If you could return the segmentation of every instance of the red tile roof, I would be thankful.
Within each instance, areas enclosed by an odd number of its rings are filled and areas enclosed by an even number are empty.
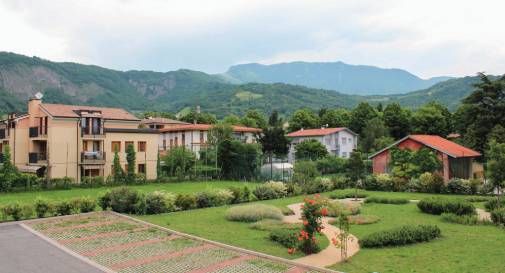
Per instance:
[[[441,137],[437,135],[409,135],[402,139],[370,156],[369,158],[372,158],[386,150],[391,148],[408,139],[411,139],[424,145],[448,155],[454,158],[469,157],[478,157],[482,155],[478,152],[473,150],[451,141]]]
[[[105,119],[124,120],[130,120],[139,121],[139,119],[132,114],[123,109],[119,108],[98,107],[88,106],[71,105],[55,104],[48,104],[44,103],[40,106],[52,116],[57,117],[79,118],[79,116],[75,111],[97,111],[101,112],[101,117]]]
[[[147,118],[142,120],[141,123],[144,124],[150,124],[154,123],[167,124],[173,125],[186,124],[191,124],[189,123],[181,121],[166,118],[158,117],[153,117],[151,118]]]
[[[344,127],[339,127],[341,128],[329,128],[309,129],[302,129],[288,134],[287,136],[290,137],[296,137],[315,136],[321,136],[330,134],[338,132],[344,130],[348,130],[348,129]]]
[[[164,132],[183,131],[207,131],[211,129],[214,125],[206,124],[186,124],[182,125],[178,125],[172,126],[162,129],[160,129],[160,132]],[[239,126],[232,126],[234,132],[247,132],[258,133],[262,131],[261,129],[249,127]]]

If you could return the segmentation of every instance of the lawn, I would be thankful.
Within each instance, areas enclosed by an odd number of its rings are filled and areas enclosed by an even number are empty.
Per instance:
[[[66,190],[59,190],[37,191],[10,193],[0,193],[0,206],[11,202],[30,203],[39,196],[52,200],[61,200],[85,196],[96,197],[101,193],[113,188],[111,187],[103,187],[99,188],[74,188]],[[143,185],[133,185],[128,187],[130,187],[146,193],[159,190],[176,193],[188,193],[211,190],[212,189],[219,189],[231,187],[242,187],[246,186],[251,187],[255,187],[257,183],[233,181],[212,181],[208,182],[190,182],[168,183],[154,183]]]
[[[347,263],[335,265],[331,269],[348,272],[505,272],[505,265],[502,261],[505,242],[505,230],[492,226],[467,226],[441,222],[440,217],[421,213],[413,203],[404,205],[366,204],[362,209],[362,214],[370,214],[380,216],[382,221],[369,225],[351,225],[351,233],[359,238],[367,234],[405,224],[436,224],[441,228],[443,237],[432,242],[403,247],[376,249],[363,249]],[[138,218],[163,226],[209,239],[269,254],[287,258],[295,258],[300,256],[292,256],[287,253],[285,248],[268,240],[268,232],[250,229],[248,224],[227,221],[224,217],[227,207],[212,208],[149,216],[142,216]],[[414,199],[421,199],[440,195],[435,194],[378,192],[366,191],[371,196],[390,197]],[[303,201],[303,196],[258,202],[280,207]],[[464,198],[469,196],[450,195],[444,197],[457,198]],[[340,193],[345,191],[334,191]]]

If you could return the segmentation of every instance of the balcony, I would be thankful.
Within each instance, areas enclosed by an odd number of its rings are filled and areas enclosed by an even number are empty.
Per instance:
[[[97,151],[92,151],[90,152],[82,152],[81,155],[81,164],[105,164],[106,158],[106,154],[105,152]]]
[[[47,132],[44,127],[30,127],[29,130],[29,137],[32,138],[46,138],[46,132]]]
[[[105,137],[105,136],[103,128],[99,127],[100,128],[92,128],[86,127],[81,129],[81,137],[84,139],[91,139],[89,140],[98,139],[104,139]]]
[[[6,129],[0,129],[0,139],[5,139],[7,138]]]
[[[34,153],[29,153],[29,164],[46,164],[47,162],[47,156],[45,153],[41,153],[33,152]]]

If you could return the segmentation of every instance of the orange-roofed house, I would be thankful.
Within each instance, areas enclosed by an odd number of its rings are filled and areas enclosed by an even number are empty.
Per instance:
[[[210,124],[197,124],[185,123],[183,124],[165,124],[163,129],[159,129],[159,135],[158,148],[162,154],[163,154],[175,147],[184,147],[192,151],[198,156],[201,148],[207,146],[208,136],[208,132],[214,126]],[[237,139],[242,141],[245,143],[256,143],[258,135],[263,131],[261,129],[241,126],[232,126],[233,132],[233,136]],[[161,126],[161,124],[156,124],[153,126]]]
[[[344,127],[336,128],[326,128],[313,129],[302,129],[288,134],[287,137],[292,140],[288,156],[288,161],[292,163],[296,160],[295,155],[296,149],[296,145],[304,141],[311,139],[315,139],[325,146],[329,154],[345,158],[349,157],[352,151],[356,149],[358,140],[358,135],[349,129]]]
[[[50,178],[71,177],[78,183],[85,177],[101,176],[106,177],[111,175],[114,155],[117,150],[120,159],[120,163],[126,170],[126,147],[131,144],[136,152],[136,161],[135,172],[145,174],[147,179],[156,179],[156,172],[158,132],[152,129],[139,129],[140,119],[123,109],[113,108],[42,103],[41,96],[28,100],[28,113],[21,115],[10,114],[7,119],[0,122],[0,155],[8,144],[11,151],[11,160],[21,172],[33,173]]]
[[[389,146],[368,157],[373,160],[373,173],[377,174],[382,173],[387,173],[391,170],[389,169],[390,157],[390,149],[394,147],[416,151],[422,148],[428,148],[434,151],[442,163],[443,167],[441,173],[446,183],[452,178],[460,178],[467,179],[482,176],[482,165],[474,161],[482,155],[478,152],[451,141],[436,135],[410,135],[401,139]]]

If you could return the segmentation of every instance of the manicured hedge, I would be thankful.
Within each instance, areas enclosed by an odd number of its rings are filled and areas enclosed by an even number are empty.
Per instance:
[[[378,232],[370,234],[359,240],[360,246],[364,248],[378,248],[392,246],[398,246],[405,245],[422,242],[426,242],[432,240],[441,236],[441,231],[437,226],[431,225],[421,225],[417,226],[403,226],[396,228],[388,230]]]
[[[369,197],[365,199],[365,203],[372,203],[391,204],[406,204],[410,202],[408,199],[402,198],[395,198],[377,197]]]
[[[501,199],[500,202],[500,206],[498,206],[498,200],[497,198],[493,198],[489,200],[484,204],[486,211],[490,212],[495,210],[499,207],[505,207],[505,199]]]
[[[458,215],[468,215],[475,214],[475,207],[469,202],[462,200],[452,199],[434,198],[425,199],[420,201],[417,205],[419,209],[423,212],[436,215],[439,215],[443,213],[452,213]]]
[[[287,248],[292,248],[296,247],[299,243],[298,238],[298,230],[290,229],[277,228],[277,229],[272,230],[269,235],[269,239],[272,241],[280,243],[282,245]]]
[[[246,205],[236,206],[231,208],[226,211],[226,219],[231,221],[248,222],[255,222],[264,219],[272,219],[281,220],[283,217],[281,210],[278,208],[270,205],[258,204],[253,205]]]
[[[446,222],[467,225],[479,225],[487,223],[482,221],[480,221],[477,215],[458,215],[451,213],[444,213],[441,215],[441,219]],[[488,223],[490,223],[491,222],[487,222]]]

